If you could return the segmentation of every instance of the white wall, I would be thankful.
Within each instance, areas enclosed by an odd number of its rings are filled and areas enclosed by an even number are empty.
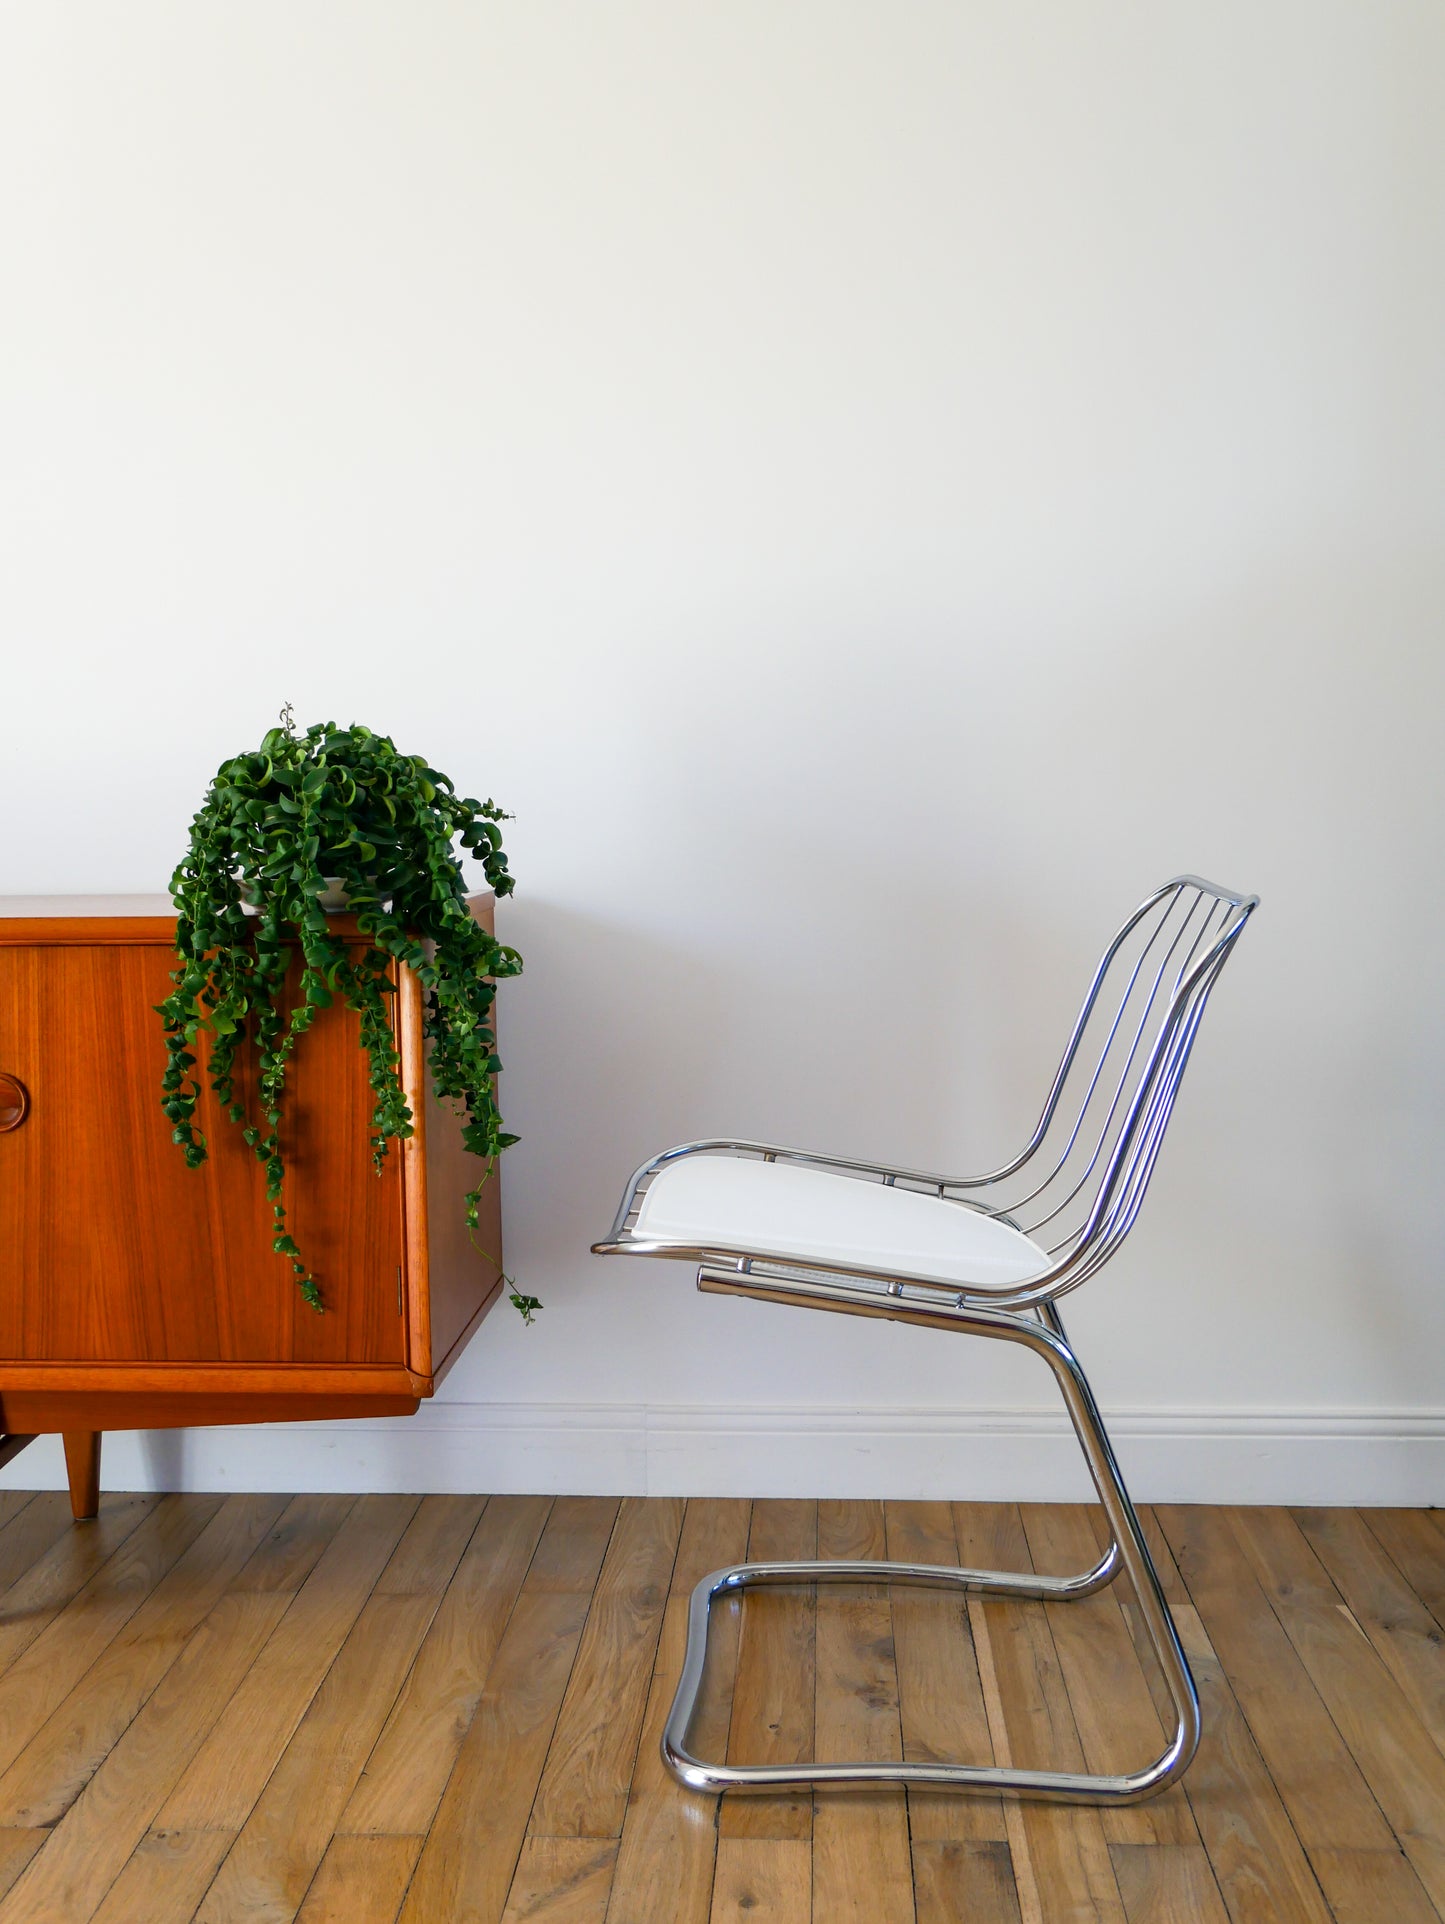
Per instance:
[[[1040,1492],[1075,1488],[1046,1385],[1015,1357],[903,1330],[697,1297],[684,1270],[590,1259],[630,1167],[671,1140],[721,1131],[966,1170],[1016,1145],[1103,937],[1146,888],[1183,867],[1263,892],[1264,906],[1218,991],[1141,1228],[1070,1319],[1142,1494],[1445,1499],[1441,935],[1445,16],[1432,0],[1227,0],[1222,6],[860,0],[253,6],[138,1],[110,9],[20,0],[0,13],[0,633],[5,647],[2,890],[162,887],[209,773],[292,701],[303,718],[365,719],[511,807],[519,893],[503,922],[528,964],[501,1006],[509,1119],[524,1135],[504,1171],[510,1264],[548,1306],[531,1332],[499,1311],[432,1407],[410,1425],[115,1441],[109,1477],[501,1487]],[[37,1449],[8,1478],[59,1472]]]

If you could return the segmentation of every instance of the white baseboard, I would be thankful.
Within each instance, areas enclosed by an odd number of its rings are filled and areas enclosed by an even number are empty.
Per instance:
[[[1092,1493],[1063,1414],[1031,1408],[956,1410],[440,1403],[410,1418],[110,1434],[104,1444],[103,1483],[108,1489],[266,1490],[839,1496],[1041,1501],[1083,1499]],[[1141,1501],[1402,1505],[1445,1504],[1445,1410],[1264,1411],[1214,1409],[1105,1412],[1130,1491]],[[42,1438],[0,1473],[0,1488],[59,1488],[65,1484],[59,1438]]]

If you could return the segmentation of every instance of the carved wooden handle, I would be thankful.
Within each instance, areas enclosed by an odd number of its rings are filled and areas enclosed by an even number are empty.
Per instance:
[[[6,1132],[19,1126],[26,1116],[29,1106],[28,1092],[18,1078],[0,1072],[0,1132]]]

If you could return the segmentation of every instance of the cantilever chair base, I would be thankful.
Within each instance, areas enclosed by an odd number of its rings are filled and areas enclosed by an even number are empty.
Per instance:
[[[825,1306],[950,1326],[971,1333],[1021,1342],[1045,1356],[1055,1371],[1110,1528],[1111,1546],[1093,1569],[1068,1578],[877,1561],[823,1561],[740,1564],[713,1571],[691,1593],[685,1661],[662,1739],[662,1757],[674,1777],[691,1789],[713,1793],[742,1790],[784,1792],[915,1783],[967,1793],[1004,1793],[1041,1800],[1115,1806],[1138,1802],[1162,1791],[1188,1768],[1200,1739],[1200,1711],[1195,1685],[1144,1539],[1089,1387],[1052,1305],[1042,1306],[1038,1318],[984,1310],[863,1307],[833,1300]],[[883,1581],[935,1586],[977,1594],[1065,1602],[1096,1593],[1126,1571],[1176,1714],[1174,1737],[1153,1764],[1127,1775],[1019,1769],[990,1764],[892,1762],[768,1765],[705,1762],[688,1746],[705,1664],[713,1599],[766,1585]],[[704,1290],[765,1296],[772,1300],[809,1301],[816,1285],[774,1282],[761,1287],[749,1277],[704,1269],[698,1279]]]

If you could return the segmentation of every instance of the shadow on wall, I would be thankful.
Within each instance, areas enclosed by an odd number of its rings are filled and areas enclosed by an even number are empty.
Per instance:
[[[184,1429],[165,1429],[142,1432],[139,1438],[147,1479],[145,1487],[163,1491],[179,1491],[189,1487],[186,1478],[188,1464],[190,1432]]]

